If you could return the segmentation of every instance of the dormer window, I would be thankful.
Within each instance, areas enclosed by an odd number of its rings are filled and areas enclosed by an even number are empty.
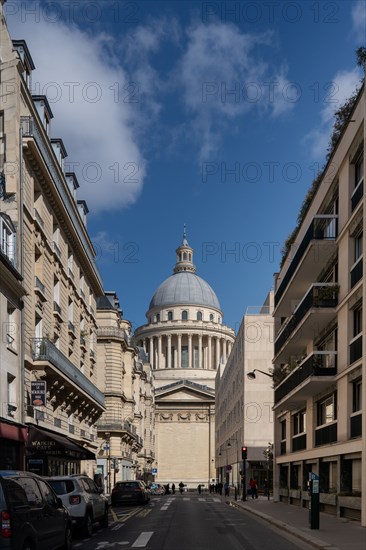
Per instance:
[[[77,191],[76,191],[80,186],[77,179],[76,174],[73,172],[67,172],[65,175],[66,180],[70,191],[75,201],[76,201],[77,195]]]
[[[89,211],[88,207],[87,206],[86,201],[82,200],[78,200],[77,203],[78,210],[85,226],[86,226],[87,222],[87,215]]]
[[[56,138],[58,139],[51,139],[51,144],[58,161],[63,172],[64,169],[64,160],[67,156],[67,152],[63,143],[62,139]]]
[[[0,250],[8,259],[13,265],[16,265],[16,231],[13,223],[8,215],[0,212]]]
[[[23,78],[27,85],[28,89],[31,89],[31,74],[35,67],[33,61],[26,43],[24,40],[13,40],[13,47],[17,52],[22,63],[23,68],[22,73]]]
[[[53,117],[53,114],[46,96],[41,95],[41,96],[34,95],[32,97],[37,110],[39,116],[46,132],[49,136],[50,128],[50,122]]]

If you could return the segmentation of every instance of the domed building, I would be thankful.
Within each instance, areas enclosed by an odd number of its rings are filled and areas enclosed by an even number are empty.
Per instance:
[[[184,229],[183,241],[176,251],[177,259],[173,272],[155,291],[146,314],[148,323],[135,330],[136,341],[147,351],[153,369],[155,392],[155,451],[155,481],[164,484],[183,481],[189,487],[196,487],[199,483],[206,486],[215,476],[215,431],[214,427],[215,413],[215,378],[219,363],[225,363],[235,338],[234,330],[223,324],[223,315],[218,298],[209,284],[197,275],[193,259],[193,250],[188,243]]]

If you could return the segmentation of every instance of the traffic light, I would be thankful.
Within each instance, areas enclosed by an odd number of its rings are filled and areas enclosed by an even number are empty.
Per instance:
[[[242,459],[245,460],[247,459],[247,448],[246,446],[242,446],[241,448],[242,454]]]

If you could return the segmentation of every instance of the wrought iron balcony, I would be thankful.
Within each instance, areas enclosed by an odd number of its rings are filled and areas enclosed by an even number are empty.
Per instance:
[[[104,408],[105,404],[104,394],[74,365],[48,338],[38,338],[34,339],[31,339],[32,357],[35,362],[41,361],[50,363],[61,375],[83,391],[94,401],[98,403],[98,405]]]
[[[337,375],[337,352],[322,351],[318,351],[312,353],[281,382],[275,389],[275,405],[291,394],[291,402],[296,401],[296,398],[292,392],[301,388],[301,392],[299,391],[297,397],[299,400],[303,400],[310,394],[315,391],[314,388],[319,392],[324,381],[319,377],[329,377]],[[324,384],[329,385],[329,379],[327,379]],[[306,380],[307,384],[303,384]]]
[[[329,323],[329,318],[334,314],[328,310],[334,310],[338,303],[338,285],[330,283],[314,283],[310,288],[293,313],[282,326],[276,337],[275,344],[275,357],[290,339],[294,347],[300,347],[301,343],[300,336],[294,333],[303,322],[308,313],[312,311],[320,314],[316,316],[317,333]],[[314,335],[306,332],[306,327],[302,327],[301,336],[304,340],[309,339]],[[314,331],[314,321],[309,329]],[[288,352],[287,355],[293,354]]]
[[[126,344],[129,344],[129,337],[124,329],[117,327],[102,326],[97,329],[97,337],[100,338],[109,338],[122,340],[126,342]]]
[[[275,308],[279,307],[281,302],[285,301],[281,306],[281,310],[275,313],[279,316],[286,316],[292,300],[304,293],[320,272],[336,248],[336,240],[338,233],[338,216],[334,215],[316,215],[310,224],[291,261],[275,293]]]

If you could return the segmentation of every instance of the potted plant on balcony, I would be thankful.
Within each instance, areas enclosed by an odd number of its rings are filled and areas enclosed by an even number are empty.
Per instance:
[[[328,302],[337,298],[339,292],[340,286],[337,284],[333,284],[319,287],[315,287],[314,296],[314,305],[320,306],[324,303],[329,306]]]

